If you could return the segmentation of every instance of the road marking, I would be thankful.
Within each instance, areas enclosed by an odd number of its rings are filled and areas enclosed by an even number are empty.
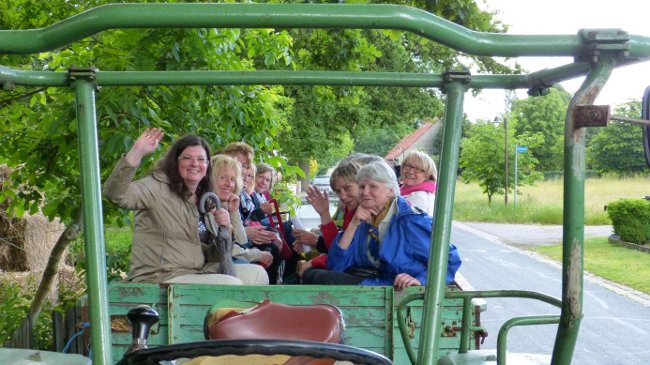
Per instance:
[[[612,291],[620,295],[635,301],[647,307],[650,307],[650,295],[626,286],[616,283],[610,281],[594,275],[584,270],[584,277],[586,281]],[[560,269],[562,268],[561,264],[557,262],[534,252],[521,249],[513,246],[509,244],[504,240],[499,237],[483,231],[479,230],[457,221],[453,221],[454,227],[481,237],[494,243],[528,256],[538,261],[546,263]]]
[[[588,295],[591,298],[600,304],[600,306],[604,308],[609,309],[609,307],[606,302],[602,300],[595,295],[590,291],[584,291],[584,294]]]

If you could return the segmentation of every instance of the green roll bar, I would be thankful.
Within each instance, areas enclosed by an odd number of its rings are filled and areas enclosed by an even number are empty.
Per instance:
[[[434,224],[425,305],[424,325],[416,364],[432,364],[437,358],[439,339],[435,332],[441,323],[441,304],[444,297],[446,262],[451,225],[464,93],[470,88],[528,89],[535,96],[557,82],[585,75],[586,80],[571,102],[565,125],[563,274],[562,309],[552,359],[554,364],[570,364],[582,314],[584,197],[584,128],[575,127],[572,110],[578,105],[591,104],[615,67],[650,60],[650,37],[630,35],[619,29],[601,29],[581,30],[577,35],[515,35],[474,32],[419,9],[393,5],[279,4],[113,4],[98,7],[41,29],[15,30],[0,30],[0,54],[29,54],[53,50],[105,30],[129,28],[198,28],[205,27],[270,28],[328,28],[391,29],[407,31],[472,55],[511,57],[534,56],[572,56],[576,62],[555,68],[542,70],[525,75],[471,75],[465,72],[451,72],[441,75],[394,72],[367,73],[363,72],[275,71],[189,71],[161,72],[147,71],[117,72],[78,68],[67,72],[22,71],[0,65],[0,85],[5,89],[21,86],[43,86],[72,87],[77,93],[77,112],[83,199],[84,235],[88,257],[89,292],[93,363],[100,365],[112,364],[110,350],[102,339],[110,336],[106,294],[106,272],[97,144],[97,120],[94,110],[94,94],[96,86],[268,84],[439,87],[445,91],[447,99],[441,163],[439,197],[436,201],[436,212],[442,212]]]

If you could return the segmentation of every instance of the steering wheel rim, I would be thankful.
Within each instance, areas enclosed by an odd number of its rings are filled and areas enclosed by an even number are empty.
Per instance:
[[[274,340],[259,339],[255,340],[210,340],[161,346],[137,350],[124,356],[117,364],[122,365],[158,365],[160,361],[201,356],[246,355],[252,354],[271,355],[307,356],[317,358],[329,358],[339,361],[349,361],[355,364],[380,365],[392,365],[392,361],[384,356],[371,351],[346,345],[311,341],[287,340]]]

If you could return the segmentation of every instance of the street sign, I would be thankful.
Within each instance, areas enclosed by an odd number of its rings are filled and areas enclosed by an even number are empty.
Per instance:
[[[526,146],[516,146],[516,152],[519,153],[523,153],[528,151],[528,147]]]

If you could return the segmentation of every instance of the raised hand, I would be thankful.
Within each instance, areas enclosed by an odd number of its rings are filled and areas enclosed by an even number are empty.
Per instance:
[[[143,157],[152,153],[157,149],[160,141],[164,135],[164,132],[159,128],[147,128],[138,138],[125,157],[129,163],[135,166],[139,165]]]
[[[307,200],[321,217],[326,213],[329,215],[329,210],[330,204],[328,195],[313,185],[308,188],[306,193],[307,195]]]

